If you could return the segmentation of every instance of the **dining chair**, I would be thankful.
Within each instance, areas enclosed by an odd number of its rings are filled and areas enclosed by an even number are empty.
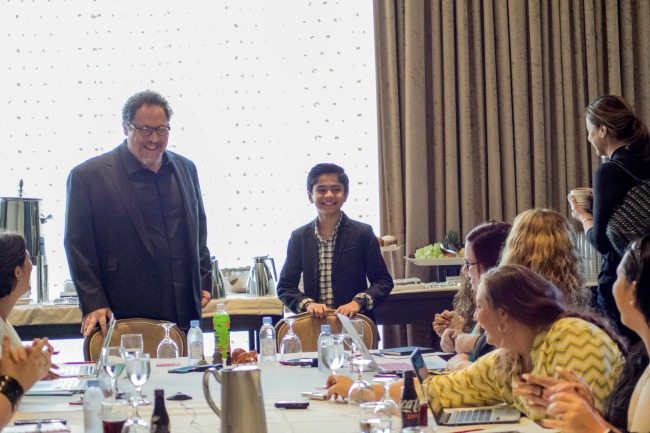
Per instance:
[[[334,310],[330,310],[325,318],[317,318],[312,316],[306,312],[291,316],[295,320],[292,326],[295,334],[300,338],[303,352],[317,352],[317,341],[321,331],[321,325],[326,324],[330,324],[332,334],[342,333],[342,325]],[[379,338],[378,328],[374,321],[367,316],[360,314],[353,316],[363,321],[363,341],[368,349],[377,349]],[[288,330],[288,326],[286,319],[282,319],[275,325],[277,350],[279,351],[281,341]]]
[[[122,334],[143,334],[144,352],[149,353],[151,357],[156,357],[157,347],[160,342],[164,337],[165,333],[161,324],[166,321],[141,318],[131,318],[125,319],[117,320],[110,344],[112,346],[119,346]],[[84,338],[83,349],[85,360],[95,362],[99,358],[104,338],[98,326],[88,336]],[[185,333],[176,325],[170,329],[170,337],[175,341],[178,346],[180,356],[187,356],[187,338]]]

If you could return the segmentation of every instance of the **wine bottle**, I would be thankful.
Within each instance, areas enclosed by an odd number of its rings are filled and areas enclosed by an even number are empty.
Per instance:
[[[151,433],[170,433],[170,423],[168,414],[166,410],[164,396],[164,389],[155,389],[154,393],[155,395],[154,409],[152,414],[151,423]]]

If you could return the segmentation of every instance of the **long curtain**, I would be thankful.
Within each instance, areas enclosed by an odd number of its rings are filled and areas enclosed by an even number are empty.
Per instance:
[[[607,93],[624,95],[641,118],[650,122],[650,2],[627,0],[375,0],[375,15],[378,88],[382,233],[396,234],[408,254],[427,244],[442,240],[447,230],[458,230],[462,237],[478,223],[490,219],[511,221],[518,212],[534,207],[550,207],[568,215],[566,196],[571,188],[590,185],[592,172],[599,162],[587,142],[583,109],[594,97]],[[394,274],[428,277],[428,270],[400,263]]]

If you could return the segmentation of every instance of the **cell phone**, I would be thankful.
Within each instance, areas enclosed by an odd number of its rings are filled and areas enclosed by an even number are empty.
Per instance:
[[[309,407],[309,401],[278,401],[274,403],[275,407],[279,408],[292,409],[305,409]]]
[[[215,368],[218,370],[222,368],[222,364],[208,364],[204,365],[196,365],[184,366],[168,370],[169,373],[173,373],[182,374],[193,372],[202,372],[210,368]]]
[[[306,397],[312,400],[327,400],[327,394],[322,392],[308,391],[304,391],[306,392],[302,392],[302,396]]]
[[[297,359],[282,360],[278,361],[283,365],[295,366],[314,367],[318,366],[318,358],[295,358]]]

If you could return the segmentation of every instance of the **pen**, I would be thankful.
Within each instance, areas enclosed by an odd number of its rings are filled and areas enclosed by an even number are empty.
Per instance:
[[[479,431],[483,431],[485,429],[481,428],[477,428],[475,429],[463,430],[457,431],[452,432],[454,433],[466,433]]]

